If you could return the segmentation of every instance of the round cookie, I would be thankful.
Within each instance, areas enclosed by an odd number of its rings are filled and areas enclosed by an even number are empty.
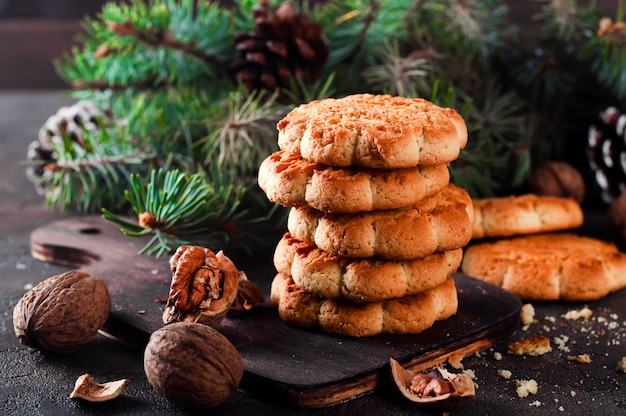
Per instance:
[[[588,301],[595,300],[626,286],[626,254],[620,252],[614,244],[595,239],[568,234],[550,233],[524,236],[473,245],[465,249],[461,270],[467,275],[501,287],[517,295],[524,300],[549,301],[559,300],[568,301]]]
[[[453,278],[449,278],[441,285],[432,290],[411,296],[377,302],[353,302],[342,299],[327,299],[304,291],[297,286],[289,276],[278,273],[272,282],[270,296],[272,303],[277,305],[280,318],[287,324],[302,328],[320,329],[324,332],[335,335],[350,337],[366,337],[382,333],[395,334],[417,334],[431,327],[436,321],[446,319],[457,313],[458,303],[457,293]]]
[[[449,183],[450,176],[447,164],[388,170],[384,169],[360,169],[353,167],[339,168],[322,164],[310,162],[300,156],[278,151],[267,157],[259,166],[258,183],[270,201],[286,206],[308,206],[324,212],[350,213],[409,207],[439,191]]]
[[[305,207],[291,208],[288,219],[288,230],[294,237],[308,242],[333,255],[355,258],[366,258],[375,257],[388,260],[406,260],[424,257],[438,251],[445,251],[463,247],[470,241],[472,232],[472,202],[467,192],[449,183],[440,193],[422,201],[410,208],[351,214],[335,214],[325,213]]]
[[[581,207],[574,199],[570,198],[551,196],[540,196],[533,194],[496,198],[473,199],[474,214],[472,239],[491,237],[506,237],[515,235],[530,234],[575,228],[583,224],[583,213]]]
[[[331,255],[306,242],[297,239],[286,233],[277,245],[274,256],[274,265],[279,273],[291,276],[297,286],[303,290],[327,298],[343,298],[358,302],[372,302],[412,295],[430,290],[444,283],[449,275],[459,268],[462,258],[462,249],[438,252],[420,259],[401,261],[388,261],[376,259],[353,259]]]
[[[301,105],[290,112],[277,124],[279,148],[293,154],[297,154],[313,162],[336,166],[355,166],[390,169],[447,163],[457,159],[460,151],[467,144],[467,130],[463,118],[453,109],[440,107],[424,99],[392,96],[387,95],[355,94],[340,99],[330,98]]]

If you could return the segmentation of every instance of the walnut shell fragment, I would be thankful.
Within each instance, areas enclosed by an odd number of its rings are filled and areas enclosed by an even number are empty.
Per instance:
[[[393,378],[398,388],[405,397],[414,402],[424,406],[445,411],[449,411],[455,408],[461,403],[470,399],[475,396],[475,388],[473,382],[468,376],[451,373],[440,367],[436,367],[427,372],[417,373],[405,369],[395,360],[390,357],[390,364]]]
[[[101,384],[88,374],[83,374],[76,380],[74,389],[69,396],[72,400],[77,398],[92,402],[102,402],[114,399],[119,396],[129,383],[128,378]]]
[[[211,326],[217,326],[226,316],[238,293],[239,281],[239,272],[231,260],[220,251],[216,254],[209,249],[197,246],[180,246],[170,260],[170,269],[173,274],[168,298],[162,318],[165,324],[176,322],[196,322]]]
[[[72,353],[91,341],[108,318],[111,306],[111,299],[105,283],[100,280],[80,271],[68,271],[68,272],[53,276],[36,285],[19,300],[13,311],[13,322],[15,335],[22,344],[48,352],[64,354]]]

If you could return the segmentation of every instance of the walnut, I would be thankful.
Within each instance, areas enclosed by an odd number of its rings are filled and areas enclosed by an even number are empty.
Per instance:
[[[529,179],[529,185],[531,192],[540,195],[566,197],[570,197],[577,201],[579,204],[583,202],[586,191],[586,186],[581,173],[574,167],[566,162],[556,161],[548,161],[534,168]]]
[[[230,259],[224,255],[222,251],[215,254],[210,249],[197,246],[180,246],[170,260],[170,269],[173,274],[168,298],[163,316],[163,322],[167,324],[178,321],[197,322],[216,327],[225,317],[238,294],[239,280],[239,272]]]
[[[417,403],[440,410],[449,411],[453,409],[463,402],[475,396],[475,387],[473,382],[468,376],[455,374],[451,373],[440,367],[436,367],[425,373],[415,373],[409,370],[404,369],[396,360],[390,359],[392,375],[396,385],[404,396],[410,400]]]
[[[626,242],[626,193],[623,193],[613,200],[609,206],[606,215],[606,221],[609,228],[622,242]]]
[[[239,385],[243,375],[243,364],[240,354],[228,339],[212,327],[203,324],[187,322],[175,322],[156,331],[151,335],[144,354],[144,368],[148,381],[160,395],[170,401],[186,408],[199,409],[208,409],[216,407],[229,398]]]
[[[65,273],[48,278],[37,285],[24,295],[18,302],[13,311],[13,321],[15,334],[22,344],[48,352],[68,354],[75,351],[92,340],[108,318],[111,306],[111,299],[107,288],[104,282],[80,271],[70,271]]]

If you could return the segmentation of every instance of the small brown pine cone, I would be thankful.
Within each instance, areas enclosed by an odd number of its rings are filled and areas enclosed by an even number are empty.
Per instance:
[[[320,24],[311,20],[304,14],[298,14],[290,3],[283,3],[271,14],[267,2],[262,1],[253,13],[255,27],[252,33],[243,33],[235,36],[234,41],[238,56],[230,65],[230,70],[233,81],[242,84],[250,91],[263,89],[270,91],[289,86],[293,77],[299,77],[304,80],[315,81],[319,76],[329,54],[329,50],[324,38],[323,28]]]

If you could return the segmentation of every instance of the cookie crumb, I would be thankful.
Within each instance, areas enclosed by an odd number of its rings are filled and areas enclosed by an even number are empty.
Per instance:
[[[524,304],[521,309],[520,316],[521,323],[524,325],[529,325],[534,321],[535,311],[535,310],[532,304]]]
[[[453,354],[448,357],[448,362],[452,368],[459,370],[462,370],[464,367],[462,363],[464,356],[463,354]]]
[[[592,361],[589,355],[587,354],[582,354],[580,355],[572,356],[568,356],[567,359],[569,361],[574,361],[585,364],[591,363]]]
[[[538,383],[533,379],[528,380],[517,380],[516,383],[517,388],[516,389],[517,395],[521,398],[527,397],[530,394],[536,394],[538,390]]]
[[[543,336],[534,336],[529,338],[513,343],[508,346],[508,353],[515,355],[524,355],[537,356],[545,354],[552,351],[549,339]]]
[[[616,370],[626,373],[626,356],[625,356],[621,358],[621,359],[617,364]]]
[[[512,375],[512,372],[508,370],[499,369],[498,371],[497,369],[497,374],[501,377],[505,379],[510,379]]]
[[[592,316],[592,311],[587,307],[585,307],[579,310],[571,310],[566,313],[567,314],[562,315],[563,318],[567,320],[574,320],[583,319],[587,320],[588,319]]]

